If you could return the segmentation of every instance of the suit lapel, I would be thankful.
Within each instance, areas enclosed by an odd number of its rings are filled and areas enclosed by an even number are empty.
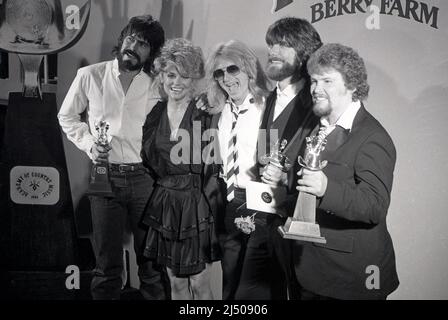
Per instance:
[[[366,116],[367,112],[362,104],[361,107],[358,111],[353,121],[351,131],[344,129],[341,127],[336,127],[327,137],[327,143],[325,148],[322,154],[323,159],[336,153],[350,138],[350,136],[360,128],[362,127],[362,123]]]
[[[274,112],[274,108],[276,100],[276,89],[271,92],[271,93],[266,100],[265,109],[260,127],[259,133],[258,140],[259,142],[264,141],[266,141],[265,148],[266,148],[266,152],[269,153],[270,151],[270,137],[269,130],[272,123],[273,116]]]
[[[361,106],[356,115],[354,119],[351,132],[354,132],[358,130],[362,127],[362,122],[365,120],[368,113],[363,104],[362,102],[361,105]]]
[[[322,156],[323,158],[327,155],[332,153],[336,151],[347,141],[349,135],[349,131],[339,126],[337,126],[326,138],[327,142],[324,151],[322,152]]]
[[[291,138],[285,150],[285,154],[289,157],[293,157],[295,162],[300,154],[300,150],[304,150],[303,146],[306,137],[310,135],[311,132],[316,126],[319,122],[319,118],[315,116],[312,110],[312,100],[310,95],[304,92],[305,88],[299,93],[297,104],[295,108],[300,109],[299,119],[296,119],[296,122],[300,122],[301,124]],[[297,129],[297,123],[296,126]]]
[[[289,145],[292,140],[297,141],[297,139],[300,134],[304,124],[310,119],[311,115],[310,113],[312,104],[311,95],[310,97],[308,86],[305,86],[291,101],[274,122],[273,119],[276,100],[276,88],[266,100],[266,106],[262,123],[260,127],[262,129],[266,129],[265,135],[259,135],[259,141],[266,140],[266,150],[269,154],[271,145],[273,145],[278,141],[270,141],[270,129],[278,129],[278,139],[281,140],[286,139]]]
[[[302,91],[297,95],[295,96],[272,124],[271,128],[278,129],[279,139],[281,140],[285,139],[289,142],[293,136],[297,131],[298,126],[297,125],[298,123],[303,121],[305,117],[306,113],[305,106],[302,105],[302,101],[301,97]]]

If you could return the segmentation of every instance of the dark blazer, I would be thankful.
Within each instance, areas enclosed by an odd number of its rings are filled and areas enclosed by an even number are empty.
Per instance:
[[[219,180],[219,174],[222,162],[220,155],[218,136],[218,124],[221,113],[212,115],[209,115],[209,121],[208,130],[205,131],[202,138],[205,145],[202,156],[204,161],[204,191],[207,197],[214,200],[210,204],[213,212],[218,221],[218,227],[222,226],[221,220],[224,216],[225,208],[226,186]]]
[[[286,156],[291,160],[292,166],[288,173],[288,189],[289,193],[296,194],[295,188],[297,179],[296,173],[299,169],[298,160],[305,139],[311,132],[319,120],[312,112],[312,100],[308,84],[307,84],[288,105],[275,121],[273,122],[274,109],[277,95],[275,90],[270,94],[266,101],[266,108],[260,128],[267,130],[266,137],[266,148],[268,153],[272,146],[277,142],[275,141],[270,141],[269,129],[277,129],[280,140],[286,139],[288,143],[284,151]]]
[[[296,276],[303,287],[316,294],[341,299],[365,299],[384,298],[398,287],[399,282],[396,270],[394,249],[386,224],[386,216],[389,205],[396,157],[396,151],[390,136],[377,120],[362,105],[353,122],[352,130],[344,135],[338,146],[333,146],[333,151],[324,151],[322,158],[328,160],[328,165],[323,170],[328,179],[327,189],[324,196],[317,203],[316,221],[320,225],[321,235],[327,239],[327,244],[294,241],[294,260]],[[379,289],[368,289],[365,282],[371,273],[369,266],[377,266],[379,270]],[[327,144],[328,149],[332,149],[331,145]]]

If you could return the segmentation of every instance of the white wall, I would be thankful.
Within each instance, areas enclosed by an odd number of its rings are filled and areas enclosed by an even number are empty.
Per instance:
[[[360,13],[330,18],[314,24],[325,42],[339,42],[356,48],[366,61],[371,89],[366,106],[383,124],[394,140],[398,156],[388,223],[396,251],[398,271],[401,283],[396,292],[392,294],[391,299],[448,299],[448,218],[446,212],[448,205],[448,191],[446,179],[448,171],[447,130],[448,72],[448,3],[444,1],[420,0],[431,6],[439,7],[438,30],[427,25],[395,16],[380,15],[380,30],[368,30],[364,25],[369,13]],[[208,53],[218,42],[236,39],[244,41],[256,51],[263,63],[266,61],[265,33],[269,24],[281,17],[291,15],[311,19],[310,5],[320,0],[296,1],[275,14],[270,13],[272,0],[157,0],[140,1],[94,0],[90,20],[86,33],[76,46],[59,55],[59,71],[58,98],[61,102],[79,66],[109,59],[109,53],[122,27],[126,24],[128,17],[146,12],[160,19],[170,37],[187,36]],[[66,141],[65,145],[74,202],[77,203],[86,186],[88,161],[74,146]],[[0,81],[0,98],[6,95],[4,81]],[[215,287],[219,285],[219,270],[215,274]],[[10,81],[8,90],[17,85]]]

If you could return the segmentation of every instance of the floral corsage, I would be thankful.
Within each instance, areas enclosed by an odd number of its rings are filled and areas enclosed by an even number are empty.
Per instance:
[[[237,228],[243,232],[243,233],[248,234],[252,233],[255,229],[255,220],[256,211],[255,213],[249,216],[245,216],[245,217],[242,216],[238,218],[235,218],[234,222]]]

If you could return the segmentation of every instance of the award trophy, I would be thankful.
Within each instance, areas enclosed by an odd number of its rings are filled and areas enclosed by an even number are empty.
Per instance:
[[[81,37],[85,31],[90,13],[90,0],[86,1],[81,8],[71,4],[63,10],[60,0],[5,0],[3,4],[5,21],[1,21],[2,17],[0,14],[0,50],[18,54],[23,68],[23,96],[43,99],[40,83],[39,70],[44,55],[53,54],[67,49],[74,45]],[[64,22],[64,12],[73,12]]]
[[[316,196],[305,192],[300,192],[296,204],[293,217],[288,218],[284,226],[280,226],[278,229],[283,238],[320,243],[326,243],[326,239],[321,237],[319,225],[315,222],[316,206]],[[298,161],[301,166],[314,171],[322,170],[326,166],[327,161],[321,159],[321,152],[324,150],[326,142],[325,135],[320,131],[318,135],[306,138],[306,143],[307,145],[303,159],[300,155]]]
[[[73,204],[61,131],[57,118],[57,102],[55,93],[41,91],[40,68],[44,56],[65,50],[76,44],[86,29],[90,11],[90,0],[2,0],[0,4],[0,50],[18,54],[21,67],[14,72],[21,75],[22,87],[16,92],[9,92],[3,144],[0,189],[10,196],[2,207],[0,216],[8,235],[8,274],[11,280],[11,293],[25,299],[37,299],[40,293],[49,299],[61,299],[59,286],[60,280],[66,277],[63,271],[69,265],[79,265],[79,250],[82,240],[77,237]],[[62,275],[54,270],[61,270]]]
[[[86,193],[89,195],[93,195],[107,197],[114,197],[111,184],[109,177],[109,173],[108,162],[101,162],[99,163],[94,163],[92,166],[89,186]],[[98,133],[97,144],[104,147],[109,147],[110,138],[107,132],[109,129],[109,122],[101,121],[95,124],[95,129]]]
[[[252,181],[248,183],[246,188],[247,202],[247,208],[270,213],[278,213],[277,210],[278,205],[286,198],[286,189],[283,187],[271,185],[259,182]],[[291,166],[291,162],[284,153],[285,148],[287,144],[287,140],[277,141],[270,153],[259,158],[262,165],[271,164],[279,168],[284,172],[287,172]]]
[[[288,140],[284,139],[280,142],[279,140],[274,146],[273,151],[266,155],[261,157],[260,159],[260,163],[264,165],[266,165],[269,163],[281,169],[282,171],[287,172],[291,166],[291,162],[286,156],[284,153],[284,150],[287,144],[287,141]]]

